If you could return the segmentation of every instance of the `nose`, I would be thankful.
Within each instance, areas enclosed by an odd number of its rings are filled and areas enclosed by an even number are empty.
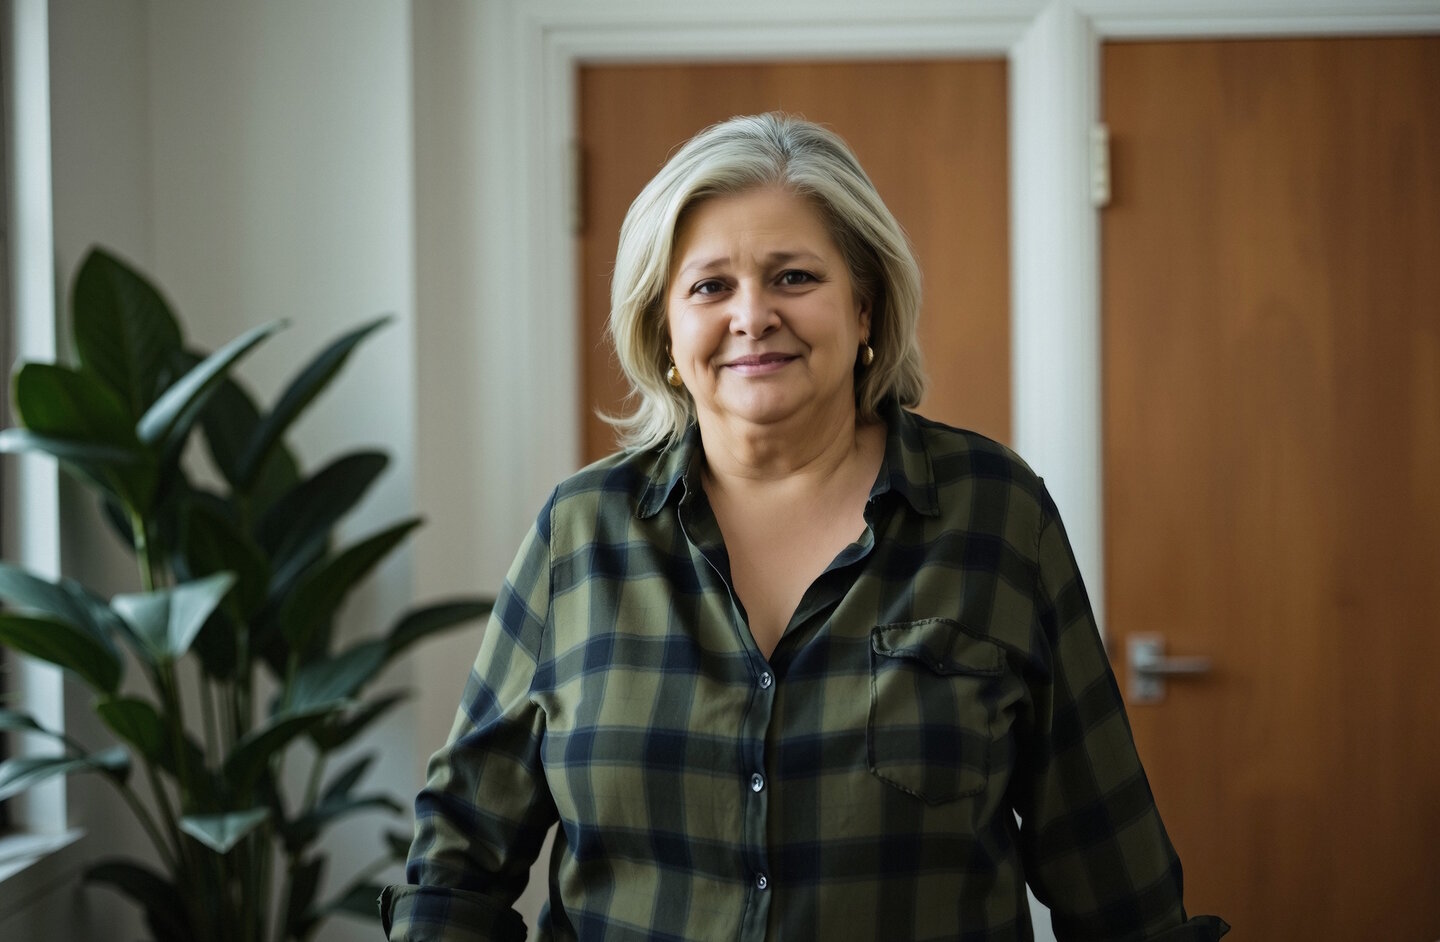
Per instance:
[[[731,329],[733,333],[757,339],[765,336],[779,326],[780,318],[772,299],[762,286],[742,283],[731,297]]]

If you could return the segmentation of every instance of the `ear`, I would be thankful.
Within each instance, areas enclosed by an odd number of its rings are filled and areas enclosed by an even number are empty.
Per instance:
[[[871,304],[869,300],[863,297],[857,299],[857,311],[859,318],[859,323],[864,341],[868,342],[871,332]]]

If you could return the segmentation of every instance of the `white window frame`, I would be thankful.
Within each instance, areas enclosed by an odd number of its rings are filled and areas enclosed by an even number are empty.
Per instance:
[[[0,58],[3,62],[6,232],[7,306],[15,360],[56,360],[56,326],[50,130],[48,12],[45,0],[4,0]],[[79,833],[68,828],[65,780],[57,777],[12,799],[13,834],[0,838],[0,921],[15,913],[44,888],[61,879],[79,853]],[[58,470],[51,459],[27,455],[6,457],[4,558],[49,578],[60,577]],[[24,658],[16,658],[13,667],[17,706],[51,730],[64,730],[64,693],[59,669]],[[16,736],[13,744],[16,755],[33,755],[56,750],[56,744],[41,736]]]

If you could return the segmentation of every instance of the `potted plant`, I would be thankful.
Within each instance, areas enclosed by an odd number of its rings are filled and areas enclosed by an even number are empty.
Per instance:
[[[403,810],[395,798],[361,788],[374,754],[363,754],[332,770],[327,760],[403,699],[403,693],[370,691],[385,666],[425,637],[486,615],[491,599],[447,600],[406,612],[381,637],[342,642],[334,623],[344,598],[421,523],[406,519],[350,545],[337,545],[336,528],[388,464],[384,452],[360,449],[303,472],[284,439],[295,420],[332,380],[356,346],[385,323],[384,317],[350,331],[312,358],[265,411],[230,371],[241,358],[284,326],[274,322],[249,331],[207,356],[187,348],[179,323],[156,287],[120,259],[98,248],[87,255],[71,292],[74,366],[26,362],[15,372],[13,401],[21,426],[0,431],[0,452],[43,452],[100,499],[105,515],[138,564],[138,590],[107,599],[72,579],[53,581],[0,562],[0,645],[58,666],[95,694],[94,711],[120,744],[95,751],[19,712],[0,708],[0,729],[50,735],[58,744],[53,754],[12,758],[0,765],[0,799],[50,777],[85,772],[101,775],[117,789],[154,845],[160,869],[134,860],[107,860],[88,867],[86,880],[111,886],[138,903],[157,942],[298,940],[310,938],[328,914],[349,910],[374,919],[377,871],[405,855],[409,835],[387,834],[376,862],[336,896],[322,901],[317,894],[328,858],[316,847],[324,829],[357,812]],[[193,466],[207,452],[219,485],[201,484]],[[299,763],[305,786],[287,789],[286,767]],[[188,448],[200,430],[205,450]]]

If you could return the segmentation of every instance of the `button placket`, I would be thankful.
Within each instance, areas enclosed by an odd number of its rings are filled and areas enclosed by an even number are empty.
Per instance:
[[[746,855],[751,885],[741,939],[758,941],[765,937],[765,928],[770,901],[770,884],[768,850],[766,839],[770,784],[766,772],[766,760],[768,729],[776,709],[779,690],[777,679],[769,665],[762,660],[755,663],[758,670],[750,675],[753,686],[750,707],[745,721],[746,755],[750,769],[741,768],[741,781],[748,792],[745,796]]]

